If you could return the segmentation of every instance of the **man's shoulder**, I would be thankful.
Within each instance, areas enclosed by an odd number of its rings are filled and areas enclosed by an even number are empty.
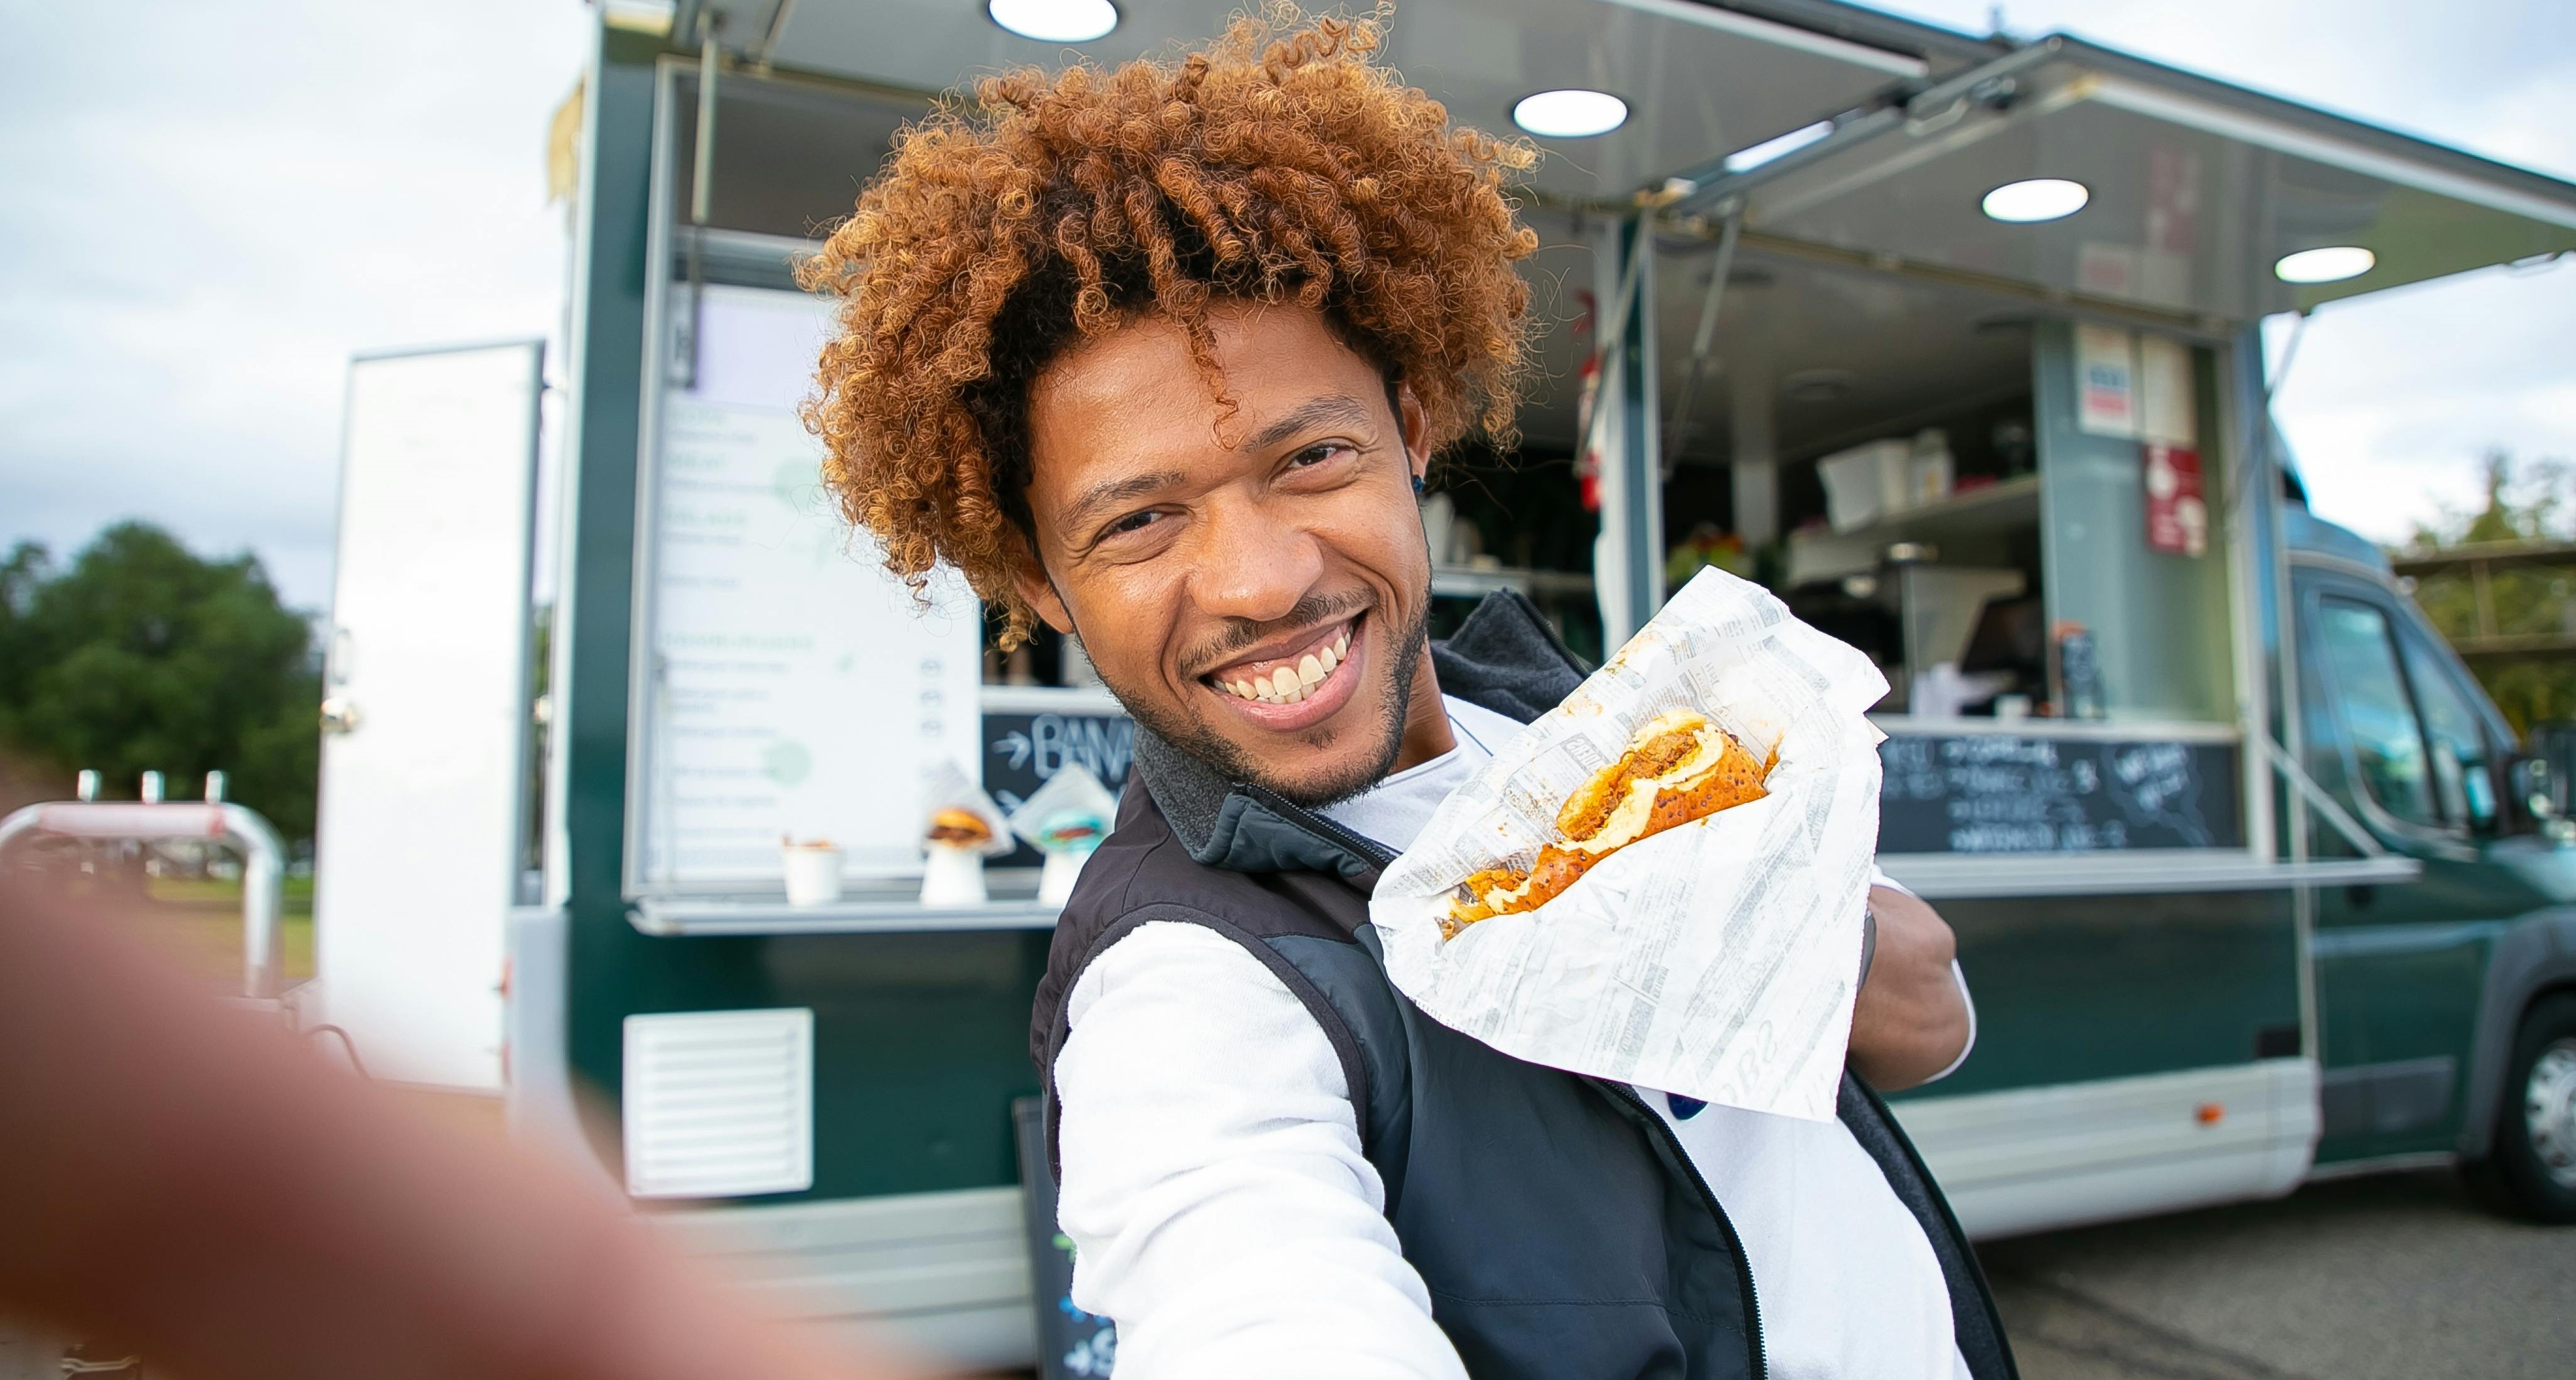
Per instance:
[[[1332,874],[1245,874],[1196,861],[1142,788],[1131,784],[1113,831],[1088,860],[1057,921],[1033,1010],[1032,1055],[1044,1066],[1070,990],[1093,959],[1137,927],[1162,920],[1199,925],[1250,947],[1296,935],[1353,945],[1353,925],[1365,916],[1365,896]]]
[[[1113,831],[1086,863],[1057,923],[1057,947],[1088,951],[1112,928],[1152,919],[1196,920],[1266,938],[1275,933],[1317,933],[1348,940],[1349,928],[1320,915],[1308,888],[1279,877],[1250,874],[1198,862],[1144,790],[1130,787]],[[1350,893],[1353,913],[1365,912],[1365,897]]]

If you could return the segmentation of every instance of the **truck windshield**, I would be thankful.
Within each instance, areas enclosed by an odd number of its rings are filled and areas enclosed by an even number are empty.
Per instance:
[[[2320,635],[2366,787],[2373,800],[2387,813],[2408,822],[2435,826],[2441,823],[2422,729],[2407,691],[2388,619],[2381,610],[2353,601],[2329,598],[2322,600]]]

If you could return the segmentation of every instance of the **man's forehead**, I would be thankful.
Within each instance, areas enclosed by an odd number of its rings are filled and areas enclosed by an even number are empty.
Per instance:
[[[1292,306],[1213,309],[1209,315],[1220,379],[1213,379],[1191,355],[1186,332],[1166,319],[1147,317],[1086,341],[1043,370],[1032,388],[1029,412],[1034,458],[1086,467],[1093,459],[1150,464],[1220,450],[1255,449],[1282,439],[1279,432],[1330,419],[1363,424],[1374,414],[1368,400],[1384,392],[1376,370],[1326,328],[1318,312]]]

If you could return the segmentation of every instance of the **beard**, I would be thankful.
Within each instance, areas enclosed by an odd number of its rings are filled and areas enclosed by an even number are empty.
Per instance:
[[[1123,694],[1115,684],[1108,685],[1138,724],[1232,781],[1261,787],[1305,809],[1319,809],[1358,794],[1384,780],[1400,755],[1414,683],[1427,642],[1428,588],[1411,620],[1388,640],[1391,656],[1380,683],[1374,723],[1360,732],[1375,732],[1376,748],[1339,773],[1316,779],[1293,780],[1222,734],[1202,715],[1185,706],[1174,708]],[[1309,597],[1278,622],[1306,626],[1322,623],[1351,611],[1319,597]],[[1332,744],[1328,730],[1302,736],[1307,747],[1321,749]],[[1381,610],[1371,609],[1365,616],[1381,616]]]

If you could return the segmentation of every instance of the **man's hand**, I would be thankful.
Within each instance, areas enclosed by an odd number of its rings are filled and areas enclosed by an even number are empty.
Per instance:
[[[1914,896],[1886,887],[1872,887],[1869,902],[1877,922],[1874,954],[1855,1006],[1848,1056],[1849,1068],[1881,1092],[1915,1087],[1948,1067],[1966,1047],[1971,1028],[1967,1004],[1952,971],[1956,943],[1949,927],[1930,906]]]

